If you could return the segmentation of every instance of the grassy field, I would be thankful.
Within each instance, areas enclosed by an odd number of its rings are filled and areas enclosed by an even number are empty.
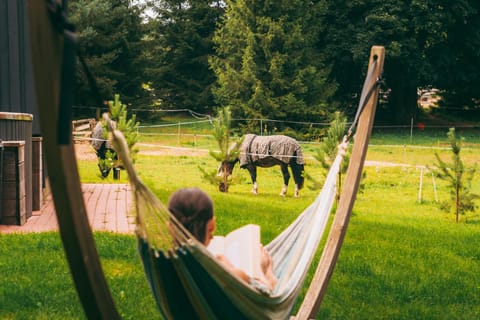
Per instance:
[[[374,132],[367,156],[368,161],[392,162],[410,165],[393,167],[380,165],[368,166],[361,191],[358,195],[342,251],[317,319],[480,319],[480,217],[478,212],[461,217],[461,223],[455,224],[453,215],[440,211],[435,201],[435,193],[440,200],[449,197],[444,182],[434,180],[425,169],[420,203],[419,194],[421,166],[435,165],[434,152],[438,151],[444,160],[450,160],[449,151],[445,149],[446,131],[435,134],[418,134],[411,138],[409,134]],[[142,136],[141,153],[138,157],[136,167],[142,178],[164,202],[172,191],[184,186],[198,186],[207,191],[214,199],[217,215],[218,233],[223,234],[245,223],[256,223],[262,225],[262,242],[267,243],[289,224],[313,199],[319,190],[311,190],[309,180],[300,198],[292,198],[292,188],[286,198],[279,197],[282,181],[279,169],[259,169],[258,178],[260,193],[257,197],[250,194],[251,185],[246,171],[235,169],[242,182],[231,187],[229,194],[219,193],[215,187],[202,181],[198,166],[215,169],[216,163],[206,153],[194,156],[160,156],[153,153],[161,145],[202,149],[215,148],[211,138],[186,132],[157,135],[158,130],[150,129],[152,134]],[[0,319],[84,319],[64,257],[62,246],[57,233],[21,235],[0,235],[0,268],[2,275],[0,282]],[[136,251],[135,240],[132,236],[98,233],[95,237],[104,270],[117,306],[123,319],[156,319],[160,318],[147,284]],[[473,134],[466,136],[467,147],[461,152],[467,164],[475,163],[480,150],[480,140]],[[303,145],[307,159],[307,169],[309,174],[321,180],[323,176],[322,170],[311,157],[317,146],[314,142]],[[98,182],[96,161],[79,161],[79,168],[83,182]],[[480,183],[477,178],[473,186],[473,191],[480,194]]]

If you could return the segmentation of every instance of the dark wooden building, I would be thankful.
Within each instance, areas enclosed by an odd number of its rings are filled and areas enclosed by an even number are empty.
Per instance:
[[[14,214],[22,215],[16,221],[19,225],[24,221],[23,216],[30,217],[33,210],[39,210],[41,199],[37,199],[44,186],[44,178],[42,172],[41,132],[36,105],[28,30],[27,7],[28,0],[0,0],[0,223],[11,223]],[[8,204],[12,198],[20,202],[13,206]],[[13,176],[11,170],[12,166],[19,172]],[[16,179],[16,183],[6,181],[7,177]],[[20,210],[20,213],[12,213],[11,210]],[[33,180],[35,175],[37,180],[40,175],[40,182]],[[14,145],[18,145],[20,149],[16,150]],[[6,163],[13,160],[15,163]],[[13,185],[16,190],[11,190]]]

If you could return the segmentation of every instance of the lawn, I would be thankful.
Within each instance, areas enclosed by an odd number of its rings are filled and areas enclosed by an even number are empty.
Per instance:
[[[478,212],[461,217],[461,223],[455,223],[453,214],[442,213],[435,202],[435,190],[440,200],[448,197],[448,191],[442,181],[435,180],[425,170],[420,203],[419,193],[421,166],[435,164],[433,153],[437,151],[446,160],[450,159],[449,151],[445,149],[446,134],[416,136],[411,143],[408,133],[404,138],[398,133],[389,135],[381,132],[374,133],[366,160],[409,164],[403,167],[369,166],[357,198],[348,230],[337,265],[317,319],[480,319],[480,217]],[[260,195],[250,195],[251,184],[246,171],[235,169],[242,182],[232,186],[228,195],[220,193],[201,179],[198,167],[215,168],[216,162],[207,155],[187,156],[161,156],[148,153],[138,155],[136,166],[142,178],[164,202],[177,187],[198,186],[210,193],[216,206],[218,231],[222,234],[246,223],[261,224],[263,243],[269,242],[295,218],[313,199],[318,191],[309,189],[309,180],[299,199],[291,197],[292,185],[286,198],[279,197],[282,179],[278,169],[259,169],[258,177]],[[61,243],[57,233],[21,235],[0,235],[0,268],[2,275],[0,286],[0,319],[84,319],[65,260]],[[155,319],[160,318],[147,284],[136,252],[134,237],[96,232],[95,237],[105,274],[121,316],[126,319]],[[186,135],[179,140],[178,135],[146,138],[142,143],[211,149],[212,141],[190,140],[194,136]],[[78,163],[83,182],[99,182],[95,161],[83,160]],[[322,180],[322,170],[312,157],[316,144],[304,144],[308,174]],[[466,139],[469,144],[462,154],[468,164],[476,162],[480,144],[473,134]],[[480,194],[480,183],[477,178],[473,186],[473,191]],[[150,152],[159,146],[150,145]]]

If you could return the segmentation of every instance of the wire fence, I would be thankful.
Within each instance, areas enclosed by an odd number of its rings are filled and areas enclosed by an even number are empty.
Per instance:
[[[465,139],[468,147],[468,143],[480,143],[480,125],[460,123],[456,124],[433,125],[421,123],[414,123],[413,118],[408,125],[390,125],[374,124],[372,136],[376,142],[369,145],[373,147],[380,146],[395,148],[406,146],[411,148],[440,150],[449,148],[443,145],[446,141],[446,134],[449,128],[456,127]],[[161,137],[172,137],[176,139],[177,144],[187,144],[196,149],[199,145],[199,139],[215,140],[212,133],[215,119],[207,114],[203,114],[187,109],[174,109],[170,110],[148,110],[152,112],[186,114],[196,120],[189,120],[182,117],[179,121],[175,121],[158,124],[140,125],[138,129],[138,134],[149,142]],[[287,135],[292,134],[294,138],[304,145],[321,143],[330,124],[326,122],[313,122],[289,121],[270,119],[252,118],[254,119],[232,119],[233,122],[239,121],[243,122],[248,121],[252,129],[250,133],[262,135],[279,134],[284,133],[275,131],[275,124],[289,125],[293,124],[304,129],[303,132],[316,131],[311,134],[299,134],[295,137],[295,132],[286,132]],[[395,144],[384,144],[381,140],[390,141],[394,140]],[[437,140],[436,146],[431,144],[432,138]],[[77,137],[77,141],[89,139],[84,137]],[[137,109],[128,109],[134,113]],[[153,143],[150,147],[154,147]]]

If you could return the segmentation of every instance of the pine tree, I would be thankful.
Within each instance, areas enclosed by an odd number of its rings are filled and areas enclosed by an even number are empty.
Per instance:
[[[151,65],[148,69],[147,75],[155,94],[159,99],[163,109],[190,109],[202,113],[211,113],[215,105],[211,89],[216,77],[208,64],[208,56],[213,55],[213,44],[212,40],[215,28],[219,18],[223,13],[223,9],[219,1],[203,0],[163,0],[154,2],[152,9],[156,14],[155,18],[149,22],[150,35],[148,42],[152,44],[149,53]]]
[[[116,93],[120,94],[124,103],[129,104],[134,103],[138,107],[149,102],[151,98],[146,90],[142,88],[146,66],[145,55],[145,43],[142,38],[145,34],[141,16],[142,8],[127,0],[72,0],[68,2],[71,22],[75,24],[79,40],[79,53],[84,59],[98,86],[98,97],[92,90],[87,79],[87,75],[81,66],[77,66],[75,100],[76,106],[90,106],[101,107],[98,102],[112,96]],[[83,109],[75,109],[75,116],[91,116],[93,111],[89,108]]]
[[[213,134],[219,146],[219,152],[217,152],[210,150],[209,155],[221,164],[227,162],[231,162],[238,158],[240,151],[240,147],[242,142],[242,138],[236,138],[233,134],[231,124],[232,121],[230,108],[226,106],[225,108],[219,109],[217,113],[217,117],[213,122]],[[225,173],[225,166],[220,166],[220,170],[215,170],[208,172],[200,166],[199,169],[203,174],[203,178],[207,181],[213,184],[223,184],[226,192],[228,192],[228,188],[234,181],[234,177]]]
[[[320,146],[313,155],[316,160],[318,160],[327,173],[338,153],[338,146],[342,141],[347,132],[347,117],[342,113],[337,111],[333,113],[329,128],[327,129],[326,134]],[[339,174],[339,182],[340,184],[342,174],[346,172],[348,166],[351,150],[351,146],[345,154]],[[318,189],[321,187],[321,183],[310,177],[309,178],[313,183],[313,189]],[[338,188],[337,195],[337,199],[339,196],[340,188]],[[365,173],[362,176],[363,179],[365,177]]]
[[[117,129],[121,131],[125,137],[129,149],[132,162],[135,162],[135,157],[139,150],[135,146],[138,140],[138,130],[139,122],[136,121],[136,115],[134,114],[129,118],[128,118],[126,105],[120,101],[120,96],[117,94],[114,99],[108,102],[109,110],[108,118],[114,122]],[[105,155],[105,159],[98,158],[98,165],[101,171],[109,172],[112,168],[114,171],[114,179],[119,179],[119,170],[123,167],[120,160],[113,148],[107,148]],[[103,135],[105,140],[108,140],[108,130],[105,123],[103,123]]]
[[[320,32],[313,7],[315,3],[300,0],[282,1],[263,1],[242,0],[238,1],[226,0],[226,12],[214,37],[215,55],[210,59],[210,63],[217,77],[217,86],[212,90],[220,106],[230,106],[235,118],[246,119],[272,119],[294,121],[304,121],[321,120],[327,113],[326,101],[333,93],[335,86],[328,84],[326,78],[328,70],[314,44]],[[253,127],[255,124],[245,120],[244,126]]]
[[[469,168],[465,166],[460,156],[463,138],[456,135],[455,128],[450,128],[447,134],[452,154],[452,163],[447,163],[442,160],[437,152],[434,153],[438,163],[438,168],[432,168],[432,171],[441,179],[447,182],[450,190],[450,201],[441,202],[440,206],[444,211],[449,212],[454,209],[456,222],[458,223],[459,219],[459,215],[466,215],[467,212],[474,212],[477,207],[474,201],[479,198],[479,196],[471,192],[471,184],[476,171],[476,164]]]
[[[342,141],[347,131],[347,121],[346,117],[342,113],[337,111],[333,113],[329,128],[326,132],[326,136],[322,141],[322,143],[314,155],[314,158],[320,162],[322,166],[325,170],[329,170],[331,165],[335,158],[338,152],[338,146]],[[342,168],[342,172],[346,172],[346,167],[349,161],[349,156],[347,153],[344,158],[344,163]]]

